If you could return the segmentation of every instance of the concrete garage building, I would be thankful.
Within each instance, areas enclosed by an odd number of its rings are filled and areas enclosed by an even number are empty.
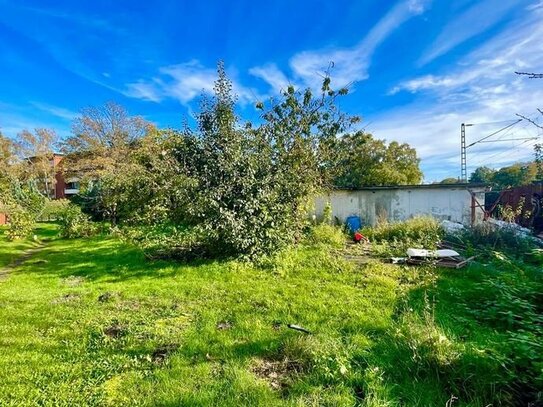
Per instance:
[[[367,187],[356,189],[336,189],[326,196],[321,196],[316,199],[315,208],[317,217],[321,217],[327,201],[331,204],[333,217],[343,223],[348,216],[356,215],[360,217],[364,225],[375,225],[379,219],[384,218],[391,222],[405,220],[418,215],[429,215],[441,220],[447,220],[470,226],[484,220],[484,199],[487,188],[483,185],[465,184],[430,184],[426,185],[396,186]]]

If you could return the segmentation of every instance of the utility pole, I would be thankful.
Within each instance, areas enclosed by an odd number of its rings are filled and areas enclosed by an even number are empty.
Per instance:
[[[466,142],[465,127],[471,126],[474,124],[468,124],[462,123],[461,126],[461,181],[465,183],[467,183],[467,161]]]
[[[522,119],[517,119],[512,123],[476,141],[466,145],[466,139],[465,128],[475,125],[462,123],[461,126],[461,182],[468,183],[467,174],[467,149],[477,144],[484,143],[491,143],[508,141],[531,140],[536,140],[540,137],[509,138],[505,139],[489,140],[488,139],[493,136],[513,126],[522,121]]]

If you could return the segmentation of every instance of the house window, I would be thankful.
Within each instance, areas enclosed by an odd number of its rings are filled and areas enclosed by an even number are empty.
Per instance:
[[[70,182],[66,183],[66,189],[77,189],[77,191],[80,187],[80,183],[76,181],[72,182]]]

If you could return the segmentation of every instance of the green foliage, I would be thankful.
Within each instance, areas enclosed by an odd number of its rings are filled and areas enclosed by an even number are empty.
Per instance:
[[[9,218],[9,222],[8,227],[6,234],[9,240],[13,240],[22,239],[27,237],[31,235],[34,228],[35,223],[35,219],[32,213],[27,210],[20,205],[16,204],[13,204],[8,207],[7,213]]]
[[[446,178],[441,181],[440,180],[440,184],[455,184],[460,183],[460,180],[458,178],[448,177],[450,178]]]
[[[300,240],[308,223],[307,212],[313,195],[329,185],[332,178],[334,146],[337,136],[359,120],[341,113],[335,105],[335,99],[348,93],[346,89],[333,90],[329,78],[324,78],[320,95],[314,96],[311,90],[298,90],[290,86],[277,99],[256,105],[262,115],[258,125],[243,122],[237,115],[231,83],[226,76],[223,65],[219,64],[213,97],[203,99],[200,111],[197,115],[197,128],[180,131],[158,131],[137,118],[130,118],[122,108],[112,104],[85,112],[76,122],[77,134],[65,141],[65,169],[82,180],[80,194],[74,201],[96,220],[106,219],[115,224],[138,226],[155,226],[163,246],[162,254],[167,255],[168,246],[177,253],[178,240],[184,238],[175,233],[170,240],[163,233],[169,225],[190,225],[198,238],[206,237],[198,246],[207,247],[206,253],[253,258],[271,253]]]
[[[462,297],[456,297],[457,304],[450,312],[459,312],[472,318],[476,323],[489,328],[489,332],[499,336],[486,352],[491,363],[502,367],[499,380],[511,400],[522,401],[526,404],[537,399],[538,390],[543,386],[543,344],[541,340],[543,333],[543,319],[541,313],[541,286],[543,282],[540,271],[516,260],[513,264],[503,253],[497,253],[487,266],[479,265],[474,266],[472,271],[468,271],[467,281],[463,282]],[[503,399],[508,400],[506,395]]]
[[[525,163],[518,163],[496,170],[486,167],[479,167],[470,175],[470,182],[477,183],[483,183],[492,186],[498,190],[529,184],[538,179],[538,168],[537,159],[535,162]]]
[[[189,227],[165,224],[158,226],[153,226],[123,227],[119,235],[126,241],[137,246],[144,254],[146,258],[154,260],[159,259],[170,259],[184,261],[207,258],[213,255],[213,247],[207,240],[206,236],[201,234],[198,229]],[[219,252],[214,254],[219,257]]]
[[[486,257],[492,255],[493,251],[498,250],[506,251],[509,255],[521,257],[532,250],[534,246],[533,237],[522,234],[516,228],[516,224],[509,227],[499,227],[489,222],[483,222],[471,227],[447,235],[446,239],[454,243],[457,243],[465,247],[469,255],[478,254]]]
[[[15,159],[15,148],[14,144],[12,140],[6,137],[0,132],[0,202],[2,197],[2,195],[6,193],[10,186],[10,182],[13,177],[13,166]]]
[[[38,221],[55,221],[61,217],[70,201],[66,199],[46,199],[44,203],[44,207],[39,216]]]
[[[33,184],[23,184],[12,178],[5,184],[5,188],[0,193],[0,210],[8,216],[9,225],[7,234],[11,240],[21,239],[29,236],[34,228],[36,220],[41,214],[47,198],[40,194]]]
[[[481,183],[489,185],[493,185],[493,178],[496,174],[496,170],[490,168],[485,166],[476,168],[474,172],[470,175],[469,182],[472,183]]]
[[[252,258],[271,253],[300,239],[307,220],[306,214],[311,196],[327,183],[327,172],[324,163],[329,161],[329,144],[355,120],[340,113],[333,103],[339,93],[331,89],[329,78],[324,80],[321,97],[315,99],[310,90],[299,91],[290,86],[282,95],[282,99],[268,107],[261,103],[263,124],[255,128],[251,125],[241,126],[235,112],[235,104],[231,83],[226,77],[223,66],[219,65],[219,77],[214,88],[215,94],[212,99],[203,101],[201,111],[198,116],[198,133],[186,136],[194,141],[193,161],[190,168],[196,183],[188,207],[192,222],[215,247],[215,251],[230,255],[240,255]]]
[[[123,208],[119,211],[125,221],[132,224],[154,225],[171,222],[181,224],[186,221],[187,204],[192,198],[191,194],[196,181],[190,177],[189,162],[193,161],[194,145],[194,140],[177,131],[171,130],[158,130],[150,132],[140,140],[136,149],[132,152],[131,159],[137,167],[135,171],[125,175],[133,180],[130,188],[127,192],[128,198]]]
[[[191,181],[183,163],[191,149],[183,135],[171,130],[153,130],[134,141],[120,162],[100,170],[100,176],[96,179],[93,172],[83,175],[80,192],[73,200],[82,207],[84,212],[92,216],[94,220],[106,219],[114,223],[153,225],[175,221],[180,222],[184,221],[186,203],[190,198]],[[68,160],[77,161],[77,156],[69,156]]]
[[[345,246],[346,238],[344,231],[340,228],[329,224],[324,223],[319,225],[313,226],[310,230],[308,238],[310,243],[315,244],[322,244],[328,246],[337,248],[341,248]]]
[[[539,248],[535,248],[526,253],[526,260],[531,263],[539,265],[543,265],[543,249]]]
[[[333,214],[332,207],[330,202],[327,202],[324,207],[323,212],[323,223],[328,224],[328,225],[332,224],[333,216]]]
[[[534,163],[526,164],[518,163],[510,166],[502,168],[496,172],[496,173],[493,177],[493,181],[498,189],[504,189],[510,187],[519,186],[529,184],[536,178],[537,169]]]
[[[143,197],[148,197],[148,191],[140,188],[144,185],[147,189],[155,187],[152,180],[146,179],[146,168],[137,160],[136,156],[146,150],[143,139],[157,131],[155,127],[140,117],[129,116],[124,108],[110,101],[103,106],[84,109],[79,117],[74,120],[73,129],[74,134],[63,142],[63,150],[66,154],[62,164],[66,178],[75,177],[81,182],[80,194],[75,201],[96,220],[107,220],[114,224],[121,220],[125,220],[136,213],[132,206],[141,203],[137,192],[141,192]],[[166,159],[163,165],[167,166]]]
[[[497,208],[499,216],[502,220],[511,223],[517,222],[522,224],[522,221],[531,218],[531,211],[527,209],[526,198],[523,196],[521,196],[515,208],[508,204],[504,205],[498,205]]]
[[[91,222],[88,216],[82,212],[80,207],[72,203],[68,203],[59,211],[57,220],[60,226],[60,235],[65,238],[89,237],[99,233],[100,229],[98,224]]]
[[[340,137],[334,144],[334,148],[336,155],[334,165],[336,177],[334,182],[336,186],[345,187],[355,187],[369,186],[419,184],[422,180],[422,173],[419,167],[420,160],[417,156],[415,149],[406,144],[400,144],[394,141],[387,145],[385,141],[374,139],[372,135],[362,132],[358,132]]]
[[[444,230],[436,219],[432,217],[418,216],[402,222],[396,222],[390,223],[386,221],[380,222],[377,226],[373,227],[366,226],[361,231],[363,235],[369,238],[371,242],[376,243],[375,250],[385,256],[394,255],[405,256],[405,251],[409,248],[420,248],[431,249],[435,248],[444,235]]]
[[[7,199],[8,204],[12,202],[20,206],[31,214],[35,219],[39,217],[44,208],[46,200],[46,197],[41,194],[35,186],[35,185],[31,183],[22,184],[24,183],[13,182],[11,186],[10,195]]]

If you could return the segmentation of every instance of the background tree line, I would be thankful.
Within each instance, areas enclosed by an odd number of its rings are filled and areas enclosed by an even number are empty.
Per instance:
[[[471,174],[469,178],[469,183],[481,183],[492,187],[496,190],[501,190],[524,185],[528,185],[534,182],[543,181],[543,177],[541,171],[541,165],[536,161],[533,162],[517,163],[497,169],[493,169],[489,167],[483,166],[476,168]],[[453,184],[461,182],[456,178],[445,178],[439,183],[446,184]],[[536,158],[537,156],[537,148],[536,150]]]

